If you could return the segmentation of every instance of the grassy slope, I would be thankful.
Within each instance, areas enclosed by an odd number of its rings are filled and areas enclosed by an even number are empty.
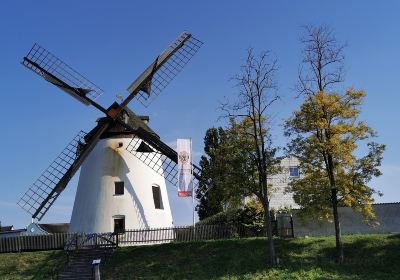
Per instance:
[[[60,251],[46,251],[34,252],[12,253],[6,253],[0,254],[0,279],[56,279],[57,272],[62,269],[66,261],[66,257],[63,251],[59,250]]]
[[[170,244],[124,248],[118,249],[102,271],[102,279],[243,279],[357,279],[400,279],[400,235],[353,235],[344,237],[346,263],[342,265],[337,265],[332,261],[334,252],[334,237],[299,238],[288,240],[276,240],[277,251],[282,263],[279,267],[271,269],[266,268],[266,239],[249,239]]]
[[[287,240],[276,240],[278,254],[281,260],[281,265],[276,268],[272,269],[266,267],[266,242],[264,238],[202,242],[194,243],[182,243],[123,248],[118,249],[102,270],[102,279],[255,279],[362,279],[400,279],[400,235],[353,235],[344,237],[346,262],[342,265],[338,265],[333,262],[334,244],[334,237],[299,238]],[[65,254],[61,251],[44,251],[40,252],[12,253],[0,254],[0,279],[55,279],[56,274],[63,266],[66,260]]]

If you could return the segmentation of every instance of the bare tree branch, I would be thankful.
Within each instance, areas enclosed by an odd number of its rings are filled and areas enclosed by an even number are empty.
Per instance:
[[[320,91],[330,90],[336,84],[343,82],[344,78],[343,68],[344,56],[343,52],[345,45],[339,44],[330,28],[326,26],[315,27],[310,25],[303,27],[304,33],[300,40],[304,47],[303,52],[303,59],[302,63],[305,67],[300,67],[298,77],[298,82],[296,89],[299,95],[313,95]]]

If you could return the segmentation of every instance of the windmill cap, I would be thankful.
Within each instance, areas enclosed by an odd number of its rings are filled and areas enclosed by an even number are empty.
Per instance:
[[[136,115],[136,117],[140,119],[146,123],[150,122],[149,121],[149,116],[141,115]],[[98,123],[105,118],[103,117],[99,117],[101,118],[97,118],[96,121]]]
[[[131,136],[135,134],[135,131],[139,129],[143,129],[150,133],[159,138],[159,136],[148,126],[149,116],[137,115],[126,106],[122,111],[123,121],[127,123],[133,130],[131,131],[127,130],[124,126],[117,122],[114,122],[100,137],[100,139],[110,138]],[[107,121],[108,117],[97,118],[98,125],[88,134],[92,135],[99,125],[106,121]]]

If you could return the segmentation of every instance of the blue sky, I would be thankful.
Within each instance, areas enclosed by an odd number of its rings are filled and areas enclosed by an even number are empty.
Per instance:
[[[131,102],[130,106],[136,113],[150,115],[150,124],[160,135],[165,142],[172,143],[177,138],[191,137],[196,154],[201,155],[204,134],[207,128],[223,124],[219,119],[218,103],[225,97],[233,98],[237,92],[229,78],[238,72],[248,47],[254,47],[256,51],[271,50],[279,64],[277,80],[282,101],[275,106],[274,140],[279,145],[285,145],[281,124],[299,104],[293,91],[301,58],[301,47],[299,40],[302,24],[326,24],[333,28],[339,40],[347,44],[345,65],[346,79],[341,88],[352,87],[365,90],[367,94],[361,117],[379,133],[378,141],[387,145],[382,168],[384,175],[371,184],[385,194],[378,202],[400,201],[400,192],[397,188],[400,177],[399,116],[400,95],[398,91],[400,56],[400,1],[257,1],[97,1],[1,1],[0,7],[0,88],[2,129],[0,151],[0,219],[3,225],[12,224],[20,228],[30,222],[30,216],[16,206],[16,201],[80,129],[90,130],[101,115],[96,109],[82,105],[58,89],[42,80],[18,63],[35,41],[47,48],[106,91],[97,101],[105,107],[114,102],[116,93],[125,96],[127,86],[171,40],[186,29],[205,43],[200,51],[165,91],[147,108]],[[68,222],[72,209],[77,181],[75,177],[42,222]],[[176,224],[189,224],[191,220],[191,199],[178,199],[173,188],[168,188]]]

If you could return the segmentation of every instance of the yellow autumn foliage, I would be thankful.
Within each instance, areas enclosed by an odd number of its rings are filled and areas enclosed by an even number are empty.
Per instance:
[[[364,91],[349,89],[344,94],[320,92],[308,97],[301,106],[285,124],[285,134],[292,138],[287,150],[291,155],[299,158],[302,176],[301,178],[290,183],[289,189],[294,193],[294,199],[302,208],[303,214],[321,219],[332,219],[331,189],[335,187],[338,191],[338,198],[339,206],[349,206],[361,212],[367,221],[374,223],[378,223],[372,209],[373,195],[376,191],[368,185],[372,177],[380,175],[379,168],[385,146],[373,142],[368,144],[369,150],[368,154],[363,157],[356,157],[357,146],[365,142],[363,141],[375,136],[375,132],[363,122],[358,119],[365,94]]]

